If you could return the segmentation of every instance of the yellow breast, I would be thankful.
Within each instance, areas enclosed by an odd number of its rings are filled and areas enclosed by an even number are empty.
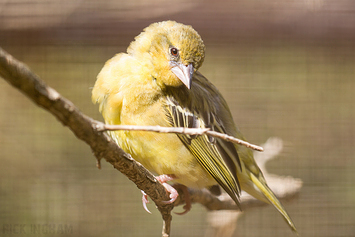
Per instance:
[[[151,77],[149,73],[149,65],[145,65],[131,57],[125,54],[121,54],[108,61],[102,70],[99,75],[93,91],[93,101],[100,103],[100,109],[107,124],[147,125],[148,126],[169,126],[165,118],[164,105],[164,96],[160,88]],[[158,175],[165,174],[174,174],[177,178],[175,182],[183,184],[189,187],[202,188],[214,185],[216,182],[203,168],[175,134],[168,134],[148,132],[128,131],[115,131],[109,133],[123,150],[133,155],[131,156],[152,172]]]

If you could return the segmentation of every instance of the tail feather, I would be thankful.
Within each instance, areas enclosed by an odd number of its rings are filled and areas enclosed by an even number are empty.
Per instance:
[[[299,234],[298,233],[295,226],[293,222],[288,214],[285,209],[276,197],[275,195],[269,187],[265,184],[260,181],[254,174],[250,172],[250,176],[251,180],[264,195],[267,199],[280,213],[293,231],[297,234]]]

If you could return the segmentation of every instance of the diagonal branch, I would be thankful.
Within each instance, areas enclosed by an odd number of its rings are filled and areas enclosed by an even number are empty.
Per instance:
[[[171,217],[172,204],[165,204],[160,201],[165,200],[170,200],[169,196],[162,184],[155,179],[154,175],[133,159],[130,155],[126,153],[105,133],[96,129],[103,123],[94,120],[80,112],[78,108],[70,101],[63,97],[56,91],[52,88],[48,86],[24,64],[18,61],[2,49],[0,47],[0,76],[23,93],[39,106],[43,108],[54,115],[63,125],[68,127],[79,139],[87,143],[91,148],[99,163],[101,159],[104,159],[135,183],[139,189],[144,190],[144,192],[150,196],[157,206],[162,215],[165,225],[165,236],[169,236]]]
[[[116,129],[104,124],[89,117],[80,112],[78,108],[70,101],[63,97],[56,91],[52,88],[48,86],[24,64],[15,59],[0,47],[0,76],[13,86],[19,90],[35,103],[56,117],[63,125],[68,127],[79,139],[87,143],[91,148],[98,162],[98,167],[100,167],[100,160],[104,159],[125,175],[136,184],[138,188],[148,194],[155,203],[162,216],[164,222],[162,236],[170,236],[171,217],[171,211],[174,205],[172,204],[164,204],[162,201],[170,199],[163,185],[155,179],[154,175],[133,159],[130,155],[126,153],[104,132],[105,130]],[[220,209],[234,210],[237,208],[231,199],[222,197],[217,198],[205,190],[190,190],[192,202],[200,203],[210,210],[222,210]],[[258,201],[241,198],[241,204],[243,209],[255,206],[262,205]],[[197,134],[201,132],[213,136],[221,136],[215,134],[211,131],[201,130],[203,131],[192,131]],[[294,188],[288,197],[299,192],[299,188]],[[233,140],[233,138],[222,134],[221,139]],[[246,145],[254,149],[263,148],[247,143]],[[182,204],[182,197],[174,203],[178,205]]]

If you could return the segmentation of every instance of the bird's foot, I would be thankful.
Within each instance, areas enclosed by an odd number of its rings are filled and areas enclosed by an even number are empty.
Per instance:
[[[164,175],[166,174],[158,176],[156,178],[166,189],[170,194],[170,196],[169,194],[170,200],[166,201],[161,201],[165,204],[170,204],[174,202],[177,198],[178,197],[178,193],[175,188],[167,183],[165,182],[171,181],[177,178],[176,177],[175,175]]]
[[[176,200],[178,196],[178,192],[170,185],[165,182],[167,182],[176,179],[176,176],[174,175],[164,175],[166,174],[155,177],[166,189],[170,194],[170,196],[169,194],[170,200],[166,201],[161,201],[165,204],[170,204],[174,202]],[[148,196],[143,190],[141,190],[142,194],[143,194],[142,199],[143,206],[145,210],[149,213],[151,213],[147,207],[147,203],[149,203]]]
[[[184,211],[180,213],[176,213],[175,211],[175,214],[182,215],[186,214],[187,213],[191,210],[191,203],[190,194],[187,187],[185,185],[179,184],[174,184],[174,188],[178,188],[182,190],[184,195],[185,205],[183,207]]]
[[[170,204],[174,202],[176,202],[175,201],[179,195],[175,188],[177,188],[182,190],[184,194],[184,199],[186,204],[183,207],[184,211],[180,213],[176,213],[176,214],[181,215],[185,214],[191,210],[191,204],[190,195],[186,186],[181,184],[175,184],[172,186],[165,182],[167,182],[176,179],[176,175],[161,175],[156,177],[155,177],[158,181],[162,183],[162,184],[170,194],[170,196],[169,194],[170,200],[165,201],[161,201],[165,204]],[[149,213],[151,213],[147,207],[147,203],[149,203],[148,196],[145,192],[141,190],[142,194],[143,194],[142,199],[143,206],[145,210]]]

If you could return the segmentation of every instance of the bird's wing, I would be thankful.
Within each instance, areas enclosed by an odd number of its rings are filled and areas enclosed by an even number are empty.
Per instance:
[[[230,157],[232,156],[236,157],[235,159],[239,161],[239,158],[236,150],[233,144],[205,135],[194,136],[178,134],[179,138],[187,148],[204,168],[232,198],[239,206],[240,185],[237,178],[236,165]],[[180,106],[178,102],[171,97],[167,97],[166,109],[166,113],[169,124],[174,127],[201,128],[209,128],[212,130],[220,132],[224,132],[223,127],[216,119],[216,116],[212,113],[204,114],[198,114],[196,111],[192,112],[187,108]]]

